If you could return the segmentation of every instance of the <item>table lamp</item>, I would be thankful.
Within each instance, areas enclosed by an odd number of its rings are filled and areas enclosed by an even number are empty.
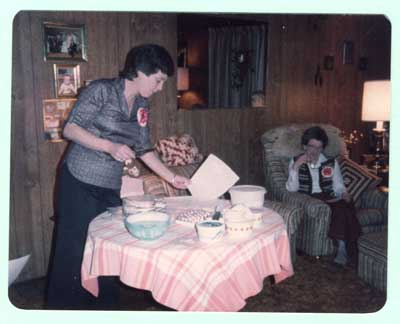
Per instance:
[[[178,94],[177,92],[178,107],[181,108],[181,98],[182,92],[188,90],[189,88],[189,69],[185,67],[178,67],[177,70],[177,86]]]
[[[390,95],[390,80],[376,80],[374,81],[366,81],[363,88],[362,107],[362,121],[371,121],[376,122],[376,126],[373,131],[376,138],[375,157],[372,163],[372,167],[377,169],[382,169],[386,167],[383,157],[383,141],[385,130],[383,123],[390,120],[390,106],[391,102]]]
[[[178,67],[177,72],[177,90],[180,91],[184,91],[189,89],[189,72],[188,68],[184,67]]]

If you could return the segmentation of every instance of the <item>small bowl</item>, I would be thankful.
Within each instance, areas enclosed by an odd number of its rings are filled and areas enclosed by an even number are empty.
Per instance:
[[[195,227],[198,237],[201,242],[210,243],[210,242],[218,240],[223,237],[225,230],[224,223],[220,222],[221,221],[209,220],[204,220],[206,221],[202,221],[195,224]]]
[[[136,238],[140,240],[155,240],[159,238],[164,235],[171,222],[171,218],[168,214],[159,212],[150,211],[138,214],[134,214],[129,216],[124,219],[125,226],[130,234]]]

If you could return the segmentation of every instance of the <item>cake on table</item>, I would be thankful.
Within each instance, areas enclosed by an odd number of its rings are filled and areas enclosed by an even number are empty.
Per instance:
[[[188,225],[194,225],[198,222],[204,221],[205,220],[211,218],[211,217],[213,213],[204,209],[189,209],[179,212],[179,213],[176,217],[176,222],[181,224]]]

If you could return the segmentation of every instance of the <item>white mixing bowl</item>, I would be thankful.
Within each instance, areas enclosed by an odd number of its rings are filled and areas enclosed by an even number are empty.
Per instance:
[[[263,206],[264,202],[264,198],[266,191],[264,187],[252,185],[239,185],[237,186],[233,186],[229,191],[231,197],[231,201],[232,205],[242,204],[250,208],[259,208]]]

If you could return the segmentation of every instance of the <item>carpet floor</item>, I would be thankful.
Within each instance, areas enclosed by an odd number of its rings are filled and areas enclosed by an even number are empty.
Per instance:
[[[384,306],[386,299],[386,294],[371,287],[359,278],[355,268],[334,269],[331,265],[331,257],[323,257],[319,259],[306,256],[298,256],[294,266],[295,274],[291,277],[278,284],[273,284],[269,278],[265,278],[263,290],[258,294],[248,298],[245,306],[240,312],[296,312],[303,313],[307,312],[316,313],[365,313],[376,312]],[[11,285],[9,289],[9,299],[18,309],[44,309],[44,299],[45,277]],[[168,311],[172,310],[156,302],[150,292],[129,287],[121,284],[120,291],[120,300],[119,307],[114,310],[153,311]]]

